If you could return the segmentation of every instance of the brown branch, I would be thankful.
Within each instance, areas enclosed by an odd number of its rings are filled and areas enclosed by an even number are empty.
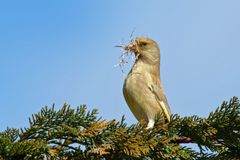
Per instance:
[[[171,142],[176,143],[192,143],[193,142],[191,138],[187,137],[180,137],[176,139],[171,141]]]

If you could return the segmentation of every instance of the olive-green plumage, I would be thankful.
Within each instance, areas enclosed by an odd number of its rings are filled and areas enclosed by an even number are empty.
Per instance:
[[[160,78],[160,51],[159,47],[157,43],[151,39],[144,37],[133,39],[131,44],[124,48],[127,51],[134,52],[135,54],[136,60],[124,83],[123,89],[123,93],[126,101],[129,107],[134,115],[140,122],[144,121],[148,123],[147,128],[152,128],[154,125],[156,117],[159,117],[163,123],[170,121],[170,111],[169,107],[163,88]]]

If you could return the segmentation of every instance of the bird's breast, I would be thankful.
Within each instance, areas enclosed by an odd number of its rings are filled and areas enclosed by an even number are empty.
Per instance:
[[[145,74],[140,73],[132,71],[129,74],[125,80],[123,88],[123,93],[126,101],[129,107],[135,116],[139,121],[142,120],[147,120],[149,116],[148,115],[148,108],[146,107],[148,103],[148,99],[151,99],[150,91],[148,87],[148,83],[150,82],[151,84],[151,78]]]
[[[123,94],[126,101],[130,109],[136,118],[140,121],[140,120],[147,119],[147,117],[144,113],[143,108],[142,110],[141,100],[143,99],[142,94],[141,85],[142,85],[138,77],[142,75],[135,73],[130,73],[125,80],[123,88]]]

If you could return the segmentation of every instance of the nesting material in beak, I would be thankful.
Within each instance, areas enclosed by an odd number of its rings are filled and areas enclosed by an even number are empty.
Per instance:
[[[134,52],[134,53],[138,52],[138,47],[137,43],[135,39],[133,39],[131,43],[132,44],[130,44],[124,48],[126,51]]]
[[[124,50],[132,52],[136,52],[137,48],[136,45],[132,44],[129,45],[124,48]]]
[[[123,49],[128,52],[133,52],[135,55],[135,60],[137,60],[140,54],[139,48],[135,39],[134,39],[131,44],[130,44]]]
[[[124,65],[128,63],[128,60],[126,59],[130,59],[129,58],[136,63],[136,62],[138,59],[140,54],[139,49],[139,48],[135,39],[133,39],[131,43],[128,45],[117,45],[114,47],[119,47],[123,49],[123,52],[119,58],[120,60],[118,64],[114,66],[120,66],[120,67],[123,73],[123,69]],[[134,57],[132,53],[136,54],[135,55]]]

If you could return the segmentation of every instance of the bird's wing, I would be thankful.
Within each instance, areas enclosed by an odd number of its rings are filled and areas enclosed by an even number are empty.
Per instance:
[[[162,87],[154,84],[151,84],[149,87],[151,91],[152,91],[156,98],[158,102],[158,103],[162,109],[168,121],[169,123],[170,121],[170,114],[171,116],[170,108],[168,104],[167,99],[165,95]]]

